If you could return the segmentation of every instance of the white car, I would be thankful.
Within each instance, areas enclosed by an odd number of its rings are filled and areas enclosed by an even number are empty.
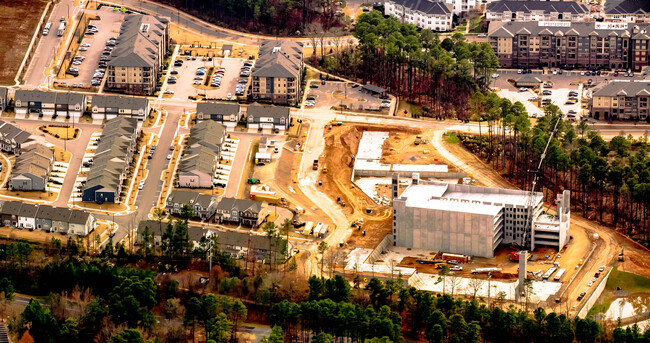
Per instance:
[[[171,160],[172,158],[172,154],[168,154],[170,155],[167,155],[167,160]]]
[[[81,45],[82,47],[86,47],[86,48],[91,46],[91,44],[87,43],[82,43]]]
[[[194,85],[200,85],[203,83],[200,81],[194,81],[194,83],[193,81]]]
[[[138,187],[138,190],[142,190],[144,186],[144,182],[146,181],[143,180],[141,181],[140,182],[140,183]]]
[[[589,281],[588,284],[589,288],[590,287],[593,285],[593,281]]]
[[[163,93],[168,94],[174,94],[174,91],[172,90],[167,90]]]
[[[229,101],[232,97],[232,94],[230,93],[227,94],[227,98]]]

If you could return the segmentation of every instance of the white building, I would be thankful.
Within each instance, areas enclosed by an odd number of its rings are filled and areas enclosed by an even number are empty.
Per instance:
[[[609,0],[605,2],[604,17],[606,21],[622,22],[635,23],[650,22],[650,1],[644,0]]]
[[[398,18],[401,22],[410,23],[421,29],[429,29],[435,31],[451,31],[453,23],[453,6],[451,2],[462,1],[468,0],[448,0],[450,3],[446,3],[428,0],[388,0],[384,3],[385,15],[392,15]]]
[[[395,245],[411,248],[462,254],[492,258],[497,246],[502,243],[514,243],[534,250],[536,245],[545,245],[560,249],[566,244],[569,236],[569,191],[558,196],[558,208],[559,218],[542,215],[542,194],[537,192],[532,200],[533,229],[528,229],[528,209],[529,197],[527,191],[483,187],[435,182],[422,182],[414,173],[413,182],[402,194],[399,198],[393,197],[393,234]]]
[[[579,22],[588,21],[590,17],[590,10],[587,5],[574,1],[541,1],[501,0],[489,2],[486,7],[486,19],[489,21],[518,21],[523,22],[556,21]]]
[[[442,0],[443,2],[448,4],[452,4],[453,8],[452,9],[454,15],[460,16],[479,4],[480,2],[481,1],[473,0]]]

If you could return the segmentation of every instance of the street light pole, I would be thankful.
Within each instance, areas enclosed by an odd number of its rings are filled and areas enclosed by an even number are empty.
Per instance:
[[[490,282],[492,274],[490,271],[488,274],[488,309],[490,309],[490,294],[491,290],[490,287]]]

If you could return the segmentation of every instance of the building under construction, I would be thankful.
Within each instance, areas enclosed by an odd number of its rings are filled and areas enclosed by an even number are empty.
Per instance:
[[[393,240],[395,245],[412,248],[446,252],[492,258],[499,243],[515,244],[527,249],[534,250],[536,246],[542,245],[560,249],[565,245],[569,238],[570,211],[569,206],[569,191],[565,191],[556,197],[557,215],[544,214],[542,193],[508,189],[492,188],[432,181],[421,181],[418,174],[414,174],[412,182],[399,197],[393,196]],[[393,178],[393,188],[397,187],[397,177]],[[394,188],[394,195],[398,194]]]

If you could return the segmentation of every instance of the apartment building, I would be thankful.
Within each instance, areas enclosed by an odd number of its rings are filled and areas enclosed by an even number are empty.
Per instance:
[[[647,32],[649,25],[603,22],[583,22],[579,23],[563,22],[491,22],[488,35],[490,43],[498,57],[502,67],[509,68],[537,68],[546,67],[557,68],[608,69],[625,71],[629,69],[637,71],[648,65],[650,53],[650,37]]]
[[[241,118],[241,114],[240,105],[236,103],[226,103],[209,101],[197,102],[196,113],[196,117],[198,121],[211,120],[215,121],[223,125],[227,128],[234,128]]]
[[[216,215],[215,219],[221,223],[226,222],[253,227],[256,226],[260,226],[268,215],[267,203],[245,199],[228,198],[222,197],[216,207]]]
[[[252,71],[252,86],[251,95],[254,101],[266,101],[279,104],[288,105],[295,105],[300,101],[300,97],[303,68],[303,44],[299,42],[288,40],[278,40],[274,41],[265,41],[260,46],[258,59]]]
[[[291,121],[290,116],[290,109],[286,107],[273,106],[254,103],[247,107],[246,118],[246,124],[247,128],[258,129],[270,129],[279,131],[284,131],[288,129]]]
[[[218,198],[212,195],[180,190],[173,190],[167,198],[165,209],[167,213],[174,215],[180,215],[184,205],[188,205],[192,209],[194,216],[203,220],[209,220],[215,213]]]
[[[14,98],[14,106],[16,114],[38,114],[42,116],[53,116],[53,115],[74,117],[78,118],[82,116],[86,106],[86,97],[84,94],[72,93],[66,93],[35,90],[16,90]]]
[[[384,4],[384,15],[392,15],[398,18],[401,22],[414,24],[418,28],[436,31],[450,31],[453,26],[454,5],[451,3],[446,3],[438,1],[424,0],[387,0]]]
[[[393,236],[395,245],[412,248],[454,253],[491,258],[498,245],[511,243],[522,245],[534,250],[536,246],[545,245],[559,250],[569,241],[569,191],[559,195],[557,201],[559,217],[549,217],[542,213],[542,192],[535,193],[530,209],[528,192],[524,191],[453,184],[435,181],[423,182],[414,174],[412,182],[400,196],[396,196],[398,182],[396,177],[393,178]],[[532,214],[532,227],[529,225]]]
[[[0,216],[3,226],[35,229],[74,235],[85,236],[96,227],[96,220],[93,215],[85,211],[70,209],[66,207],[54,207],[47,205],[40,205],[24,203],[19,201],[4,201],[0,203]]]
[[[0,87],[0,111],[1,111],[5,110],[8,105],[9,101],[8,92],[8,88],[2,87]]]
[[[54,154],[52,150],[44,145],[37,143],[29,146],[17,157],[14,166],[11,171],[11,178],[9,182],[9,187],[15,191],[45,191],[54,160]]]
[[[27,148],[27,146],[34,143],[33,136],[29,133],[18,128],[4,121],[0,121],[0,150],[17,155],[19,155],[23,149]]]
[[[82,201],[86,202],[107,203],[118,203],[125,178],[128,176],[130,168],[137,145],[137,138],[140,131],[137,118],[117,117],[106,122],[93,159],[93,163],[89,171],[86,183],[82,190]]]
[[[118,116],[125,116],[133,118],[136,118],[141,121],[144,120],[150,111],[149,101],[146,97],[124,96],[94,95],[91,102],[91,111],[93,119],[112,119]]]
[[[590,10],[587,5],[574,1],[534,1],[501,0],[488,3],[486,7],[486,19],[489,21],[518,21],[527,22],[536,21],[559,21],[580,22],[589,20]]]
[[[598,86],[593,90],[592,97],[589,101],[590,116],[596,119],[613,120],[647,120],[650,109],[650,80],[639,80],[635,81],[623,80],[617,80],[608,82]]]
[[[609,0],[605,2],[604,17],[605,21],[636,23],[650,23],[650,1],[644,0]]]
[[[157,88],[157,83],[162,71],[165,57],[169,47],[169,19],[164,17],[136,14],[127,15],[122,24],[115,48],[111,53],[111,58],[107,65],[107,77],[105,87],[110,90],[131,94],[153,95]]]
[[[203,121],[196,124],[191,130],[187,145],[180,160],[176,183],[178,188],[211,188],[216,180],[216,166],[219,160],[222,146],[227,136],[225,127],[216,121]]]

